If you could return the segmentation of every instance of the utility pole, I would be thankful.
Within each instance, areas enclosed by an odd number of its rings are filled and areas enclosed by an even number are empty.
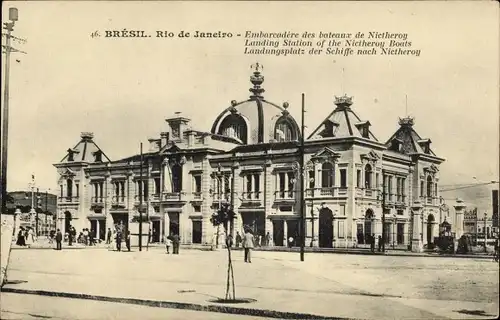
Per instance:
[[[300,260],[304,262],[305,242],[305,238],[306,224],[304,210],[305,201],[304,200],[304,148],[305,140],[304,136],[305,132],[304,118],[305,112],[305,95],[306,94],[302,93],[302,101],[301,122],[301,126],[300,149],[299,147],[300,153],[300,159],[299,176],[296,178],[300,179],[300,215],[301,219],[300,224],[301,224],[301,228]]]
[[[385,170],[382,170],[382,252],[385,252],[385,213],[386,195],[386,185]],[[375,239],[372,240],[375,241]]]
[[[143,145],[141,141],[140,146],[140,179],[138,185],[139,183],[139,251],[142,251],[142,222],[143,218],[142,213],[142,197],[143,185],[142,176],[143,156]]]
[[[484,213],[484,227],[483,231],[484,235],[484,252],[487,252],[487,213]]]
[[[148,252],[149,248],[149,245],[150,239],[152,236],[152,230],[149,218],[149,207],[150,203],[149,196],[149,184],[150,172],[149,163],[149,159],[147,156],[146,161],[147,179],[145,183],[145,190],[144,194],[146,203],[146,219],[148,223],[148,237],[146,249]]]
[[[39,232],[39,203],[40,197],[39,188],[37,188],[37,208],[35,210],[36,214],[35,215],[36,222],[35,220],[35,233],[38,238]]]
[[[0,112],[1,126],[2,127],[1,134],[2,147],[1,154],[1,160],[0,164],[1,168],[1,213],[7,213],[7,172],[8,150],[8,135],[9,113],[9,86],[10,64],[10,56],[11,52],[17,52],[26,53],[11,46],[11,40],[26,41],[13,36],[11,35],[16,21],[18,21],[18,12],[17,8],[9,8],[9,18],[10,22],[4,22],[3,28],[8,32],[2,33],[6,38],[6,44],[2,46],[6,55],[5,62],[4,96],[3,107],[3,116]]]

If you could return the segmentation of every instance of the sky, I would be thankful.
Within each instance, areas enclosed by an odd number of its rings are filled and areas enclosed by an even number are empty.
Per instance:
[[[493,2],[327,2],[310,3],[292,2],[77,2],[13,2],[3,1],[3,19],[7,18],[8,7],[15,6],[20,11],[13,35],[28,40],[25,44],[13,43],[28,54],[14,53],[11,61],[8,190],[26,189],[33,173],[40,189],[57,189],[56,170],[52,165],[62,159],[67,149],[76,145],[83,131],[93,132],[95,141],[112,160],[138,153],[140,144],[166,130],[165,118],[179,111],[191,119],[193,128],[208,131],[217,115],[233,101],[248,99],[250,65],[256,62],[263,64],[265,98],[280,105],[289,101],[291,114],[299,121],[301,93],[306,95],[306,134],[315,129],[332,110],[334,95],[354,95],[353,110],[364,120],[369,120],[379,141],[385,142],[398,128],[398,117],[415,116],[415,130],[424,138],[431,138],[434,152],[445,159],[440,172],[443,189],[462,184],[498,180],[499,136],[499,53],[498,6]],[[294,31],[299,32],[406,32],[414,47],[422,52],[419,57],[403,56],[266,56],[244,55],[244,37],[227,39],[113,38],[92,38],[91,33],[125,29],[129,30],[162,31],[220,31],[233,33]],[[461,189],[460,194],[466,201],[491,202],[488,196],[495,185]],[[453,199],[458,195],[448,191],[443,197]]]

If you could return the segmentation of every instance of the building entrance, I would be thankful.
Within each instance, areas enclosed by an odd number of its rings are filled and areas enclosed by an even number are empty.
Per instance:
[[[328,248],[333,247],[333,213],[331,209],[327,208],[321,208],[319,215],[319,240],[318,238],[319,247]]]

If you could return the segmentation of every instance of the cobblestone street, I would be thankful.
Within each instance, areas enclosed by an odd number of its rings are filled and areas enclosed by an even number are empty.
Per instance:
[[[298,254],[282,252],[254,252],[253,264],[244,264],[241,252],[234,252],[235,266],[236,297],[258,300],[249,304],[231,305],[239,308],[291,312],[330,317],[368,319],[405,318],[409,319],[440,318],[486,318],[498,314],[498,265],[489,260],[479,259],[419,257],[400,257],[306,253],[306,262],[300,262]],[[209,300],[224,296],[227,260],[225,251],[210,252],[194,250],[183,250],[179,256],[167,255],[158,247],[142,252],[114,252],[103,249],[65,250],[59,252],[54,250],[13,250],[8,276],[10,282],[5,289],[34,290],[61,293],[85,294],[103,297],[127,298],[182,303],[196,305],[217,305]],[[9,311],[16,312],[34,305],[15,298],[16,293],[8,293],[8,298],[2,306],[2,319]],[[128,308],[149,314],[168,314],[166,309],[141,306],[127,307],[123,304],[103,302],[109,310]],[[66,313],[79,309],[64,308],[65,316],[80,319],[99,319],[98,312],[72,315]],[[56,302],[37,306],[36,314],[54,315]],[[29,295],[29,299],[64,299],[66,304],[79,303],[77,299],[51,298]],[[102,302],[93,301],[87,308],[92,308]]]

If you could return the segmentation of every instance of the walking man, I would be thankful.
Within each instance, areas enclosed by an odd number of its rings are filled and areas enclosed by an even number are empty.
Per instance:
[[[131,238],[131,232],[128,230],[127,229],[126,236],[126,241],[125,239],[127,249],[130,253],[131,250],[130,240]]]
[[[107,233],[107,237],[106,244],[108,244],[108,246],[111,242],[112,233],[110,228],[109,227]]]
[[[56,241],[56,250],[62,250],[62,241],[63,239],[62,234],[59,228],[58,230],[57,228],[57,232],[55,237]]]
[[[173,250],[173,254],[179,254],[180,240],[180,239],[179,235],[175,234],[172,236]]]
[[[245,262],[251,263],[251,252],[254,247],[254,237],[250,230],[246,230],[245,233],[245,235],[243,237],[243,241],[242,245],[244,249],[245,253],[244,254],[244,258]]]
[[[116,235],[116,245],[117,251],[121,251],[122,234],[121,230],[118,230],[117,234]]]
[[[240,231],[237,231],[236,240],[236,248],[239,248],[241,241],[242,243],[242,238],[239,232]]]

